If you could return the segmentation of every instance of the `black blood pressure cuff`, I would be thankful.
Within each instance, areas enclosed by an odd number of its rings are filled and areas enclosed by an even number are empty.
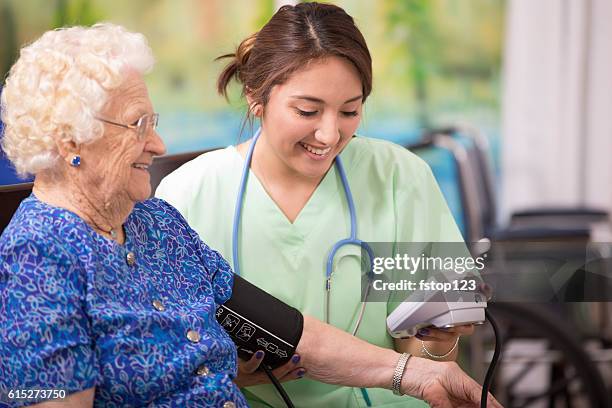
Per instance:
[[[231,298],[217,308],[216,315],[217,320],[230,336],[236,345],[239,357],[245,360],[249,360],[257,350],[265,351],[264,363],[273,369],[287,362],[295,352],[303,331],[303,315],[296,309],[291,307],[235,274]]]

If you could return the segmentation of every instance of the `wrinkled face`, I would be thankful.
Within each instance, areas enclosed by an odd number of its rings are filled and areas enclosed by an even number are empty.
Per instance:
[[[106,200],[128,200],[134,203],[149,198],[151,191],[149,169],[154,156],[165,154],[165,145],[157,133],[150,127],[147,133],[139,140],[136,130],[124,128],[103,122],[104,128],[104,135],[93,143],[82,145],[81,150],[82,164],[77,173],[81,179],[81,185],[89,191],[91,196]],[[153,108],[142,76],[134,71],[127,71],[125,80],[122,85],[110,93],[108,101],[98,116],[122,124],[134,124],[145,114],[154,114]]]
[[[313,62],[305,68],[295,73],[284,83],[273,88],[264,110],[262,121],[262,136],[269,151],[273,156],[291,171],[303,177],[312,178],[320,178],[324,176],[336,157],[351,139],[359,125],[362,111],[362,84],[356,69],[349,61],[339,57],[331,57]]]

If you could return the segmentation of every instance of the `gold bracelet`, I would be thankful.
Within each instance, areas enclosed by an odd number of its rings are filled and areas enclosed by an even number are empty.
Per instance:
[[[442,355],[437,355],[432,353],[426,348],[425,343],[422,339],[421,341],[423,354],[435,359],[443,359],[447,357],[452,353],[454,352],[457,347],[459,342],[460,336],[458,336],[454,344],[450,350],[446,353]]]

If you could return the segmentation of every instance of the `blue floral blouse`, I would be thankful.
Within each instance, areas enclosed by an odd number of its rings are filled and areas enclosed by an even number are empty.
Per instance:
[[[232,380],[236,374],[236,353],[233,343],[215,319],[216,307],[231,296],[232,273],[226,261],[216,252],[205,245],[177,211],[163,200],[153,199],[137,204],[124,225],[126,241],[121,245],[98,234],[73,212],[43,203],[32,195],[24,200],[0,238],[0,405],[21,406],[34,401],[8,397],[11,390],[56,389],[69,394],[96,386],[94,406],[165,406],[246,407],[246,401]]]

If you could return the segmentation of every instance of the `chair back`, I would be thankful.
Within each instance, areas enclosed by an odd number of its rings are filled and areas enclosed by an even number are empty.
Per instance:
[[[0,185],[0,235],[9,223],[13,215],[22,201],[31,194],[33,183],[23,183],[7,185]],[[202,154],[216,149],[203,150],[185,153],[163,156],[155,158],[150,168],[152,195],[159,184],[164,177],[185,163],[197,157]]]
[[[30,183],[23,183],[8,185],[0,185],[0,235],[9,223],[14,213],[20,205],[21,201],[31,194],[33,183],[29,182]]]
[[[212,149],[202,150],[184,153],[163,156],[155,158],[151,167],[150,168],[150,178],[152,191],[152,195],[154,195],[155,191],[163,178],[187,162],[192,160],[204,153],[217,150],[217,147]]]

